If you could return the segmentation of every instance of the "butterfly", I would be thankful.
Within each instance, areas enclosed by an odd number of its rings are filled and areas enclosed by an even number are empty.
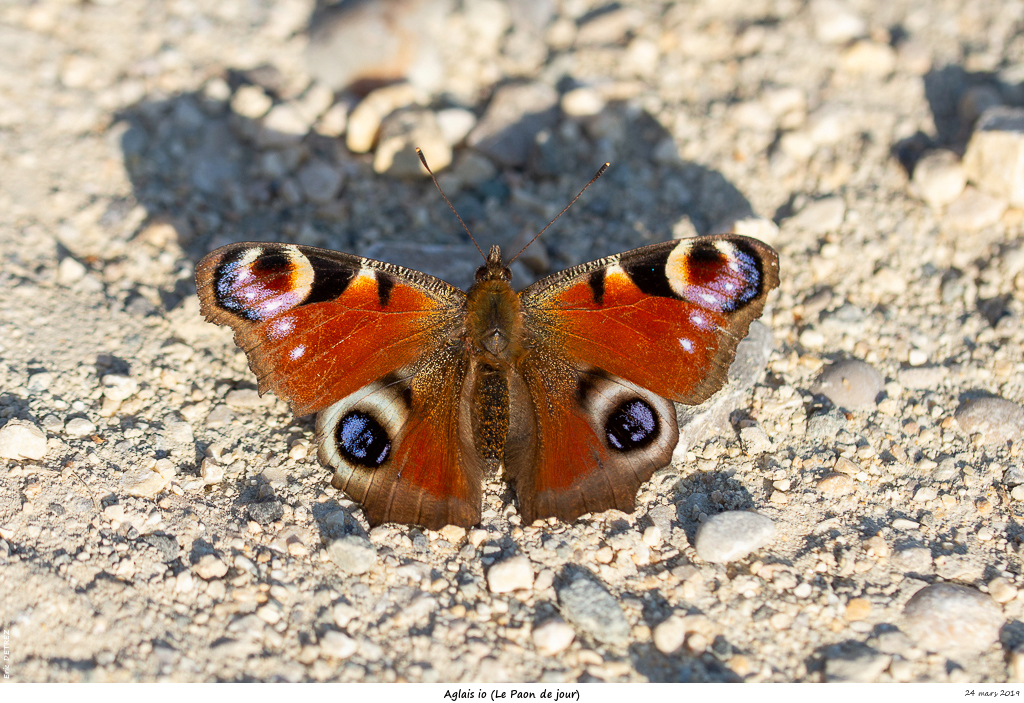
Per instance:
[[[739,235],[711,235],[650,245],[557,272],[517,292],[498,246],[493,246],[467,292],[422,272],[345,253],[295,244],[242,242],[216,249],[197,265],[195,282],[206,320],[233,328],[235,343],[246,352],[261,394],[269,390],[289,402],[296,416],[316,413],[318,458],[334,472],[331,484],[362,505],[371,527],[392,521],[437,529],[447,524],[470,526],[480,523],[484,477],[500,470],[514,488],[524,523],[554,516],[565,521],[612,508],[632,513],[638,488],[670,460],[679,436],[674,402],[698,405],[723,386],[737,346],[779,282],[778,254],[763,242]]]

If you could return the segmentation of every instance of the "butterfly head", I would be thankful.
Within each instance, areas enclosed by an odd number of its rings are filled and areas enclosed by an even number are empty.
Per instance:
[[[485,265],[478,268],[475,275],[476,282],[495,280],[511,281],[512,275],[510,268],[504,265],[499,246],[493,245],[488,254]]]

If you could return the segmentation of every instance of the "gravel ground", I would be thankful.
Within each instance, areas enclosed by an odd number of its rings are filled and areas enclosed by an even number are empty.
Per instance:
[[[1024,162],[1024,4],[983,0],[786,0],[659,2],[408,0],[386,6],[389,30],[370,14],[315,13],[309,0],[190,2],[38,0],[0,5],[0,287],[0,613],[12,680],[651,681],[1017,681],[1024,679],[1021,502],[1024,498],[1024,178],[1015,164]],[[652,241],[732,229],[761,237],[780,252],[782,281],[724,396],[688,415],[677,459],[640,490],[637,510],[522,526],[511,493],[498,481],[487,486],[482,524],[473,530],[367,526],[359,508],[333,489],[311,450],[313,418],[293,418],[282,401],[255,395],[254,380],[228,332],[200,320],[193,265],[216,245],[248,239],[315,244],[407,263],[463,285],[480,260],[437,193],[408,158],[411,143],[422,146],[481,246],[525,241],[565,204],[606,159],[614,166],[514,269],[517,282]],[[374,47],[406,26],[404,63]],[[379,75],[409,80],[381,89]]]

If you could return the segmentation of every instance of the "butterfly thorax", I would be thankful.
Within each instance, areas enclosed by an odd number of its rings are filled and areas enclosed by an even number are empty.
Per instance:
[[[519,298],[511,286],[511,271],[502,263],[499,247],[493,246],[486,264],[478,269],[475,282],[467,294],[466,334],[472,351],[482,355],[501,366],[506,366],[515,362],[522,353],[522,316]]]

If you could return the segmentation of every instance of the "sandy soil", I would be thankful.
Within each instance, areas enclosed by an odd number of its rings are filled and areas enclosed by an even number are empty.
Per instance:
[[[652,681],[1007,681],[1024,671],[1021,577],[1022,430],[1013,410],[1024,400],[1024,212],[983,184],[924,201],[909,172],[930,149],[949,148],[954,181],[976,117],[988,106],[1022,104],[1021,3],[980,0],[623,2],[553,1],[523,20],[524,4],[464,0],[445,21],[444,39],[416,39],[436,48],[437,70],[425,79],[424,112],[481,118],[500,83],[536,80],[556,97],[543,134],[528,133],[525,165],[482,161],[457,137],[448,192],[484,247],[538,230],[607,159],[615,164],[516,270],[518,281],[647,243],[735,228],[764,238],[780,252],[782,283],[763,319],[775,348],[719,437],[709,421],[639,493],[637,512],[590,515],[572,524],[521,525],[510,490],[490,484],[482,524],[474,531],[388,526],[369,531],[359,507],[334,490],[311,448],[314,418],[293,418],[279,399],[254,395],[254,380],[228,332],[201,321],[192,278],[196,261],[217,245],[247,239],[299,242],[399,260],[464,284],[477,256],[429,181],[374,173],[374,155],[350,153],[341,129],[358,96],[332,91],[313,80],[305,59],[312,6],[307,0],[192,2],[38,0],[0,6],[0,423],[35,426],[0,443],[38,458],[0,458],[0,613],[11,680]],[[774,522],[774,536],[749,555],[723,565],[706,562],[695,549],[699,525],[727,510],[755,510]],[[922,587],[949,582],[981,597],[948,614],[949,631],[924,633],[904,607]],[[828,363],[861,359],[880,374],[859,376],[830,403],[815,384]],[[1016,403],[984,427],[963,414],[972,400],[991,395]],[[520,589],[501,593],[491,567],[517,557],[518,581]],[[572,598],[596,592],[589,615]],[[292,110],[264,117],[271,104]]]

